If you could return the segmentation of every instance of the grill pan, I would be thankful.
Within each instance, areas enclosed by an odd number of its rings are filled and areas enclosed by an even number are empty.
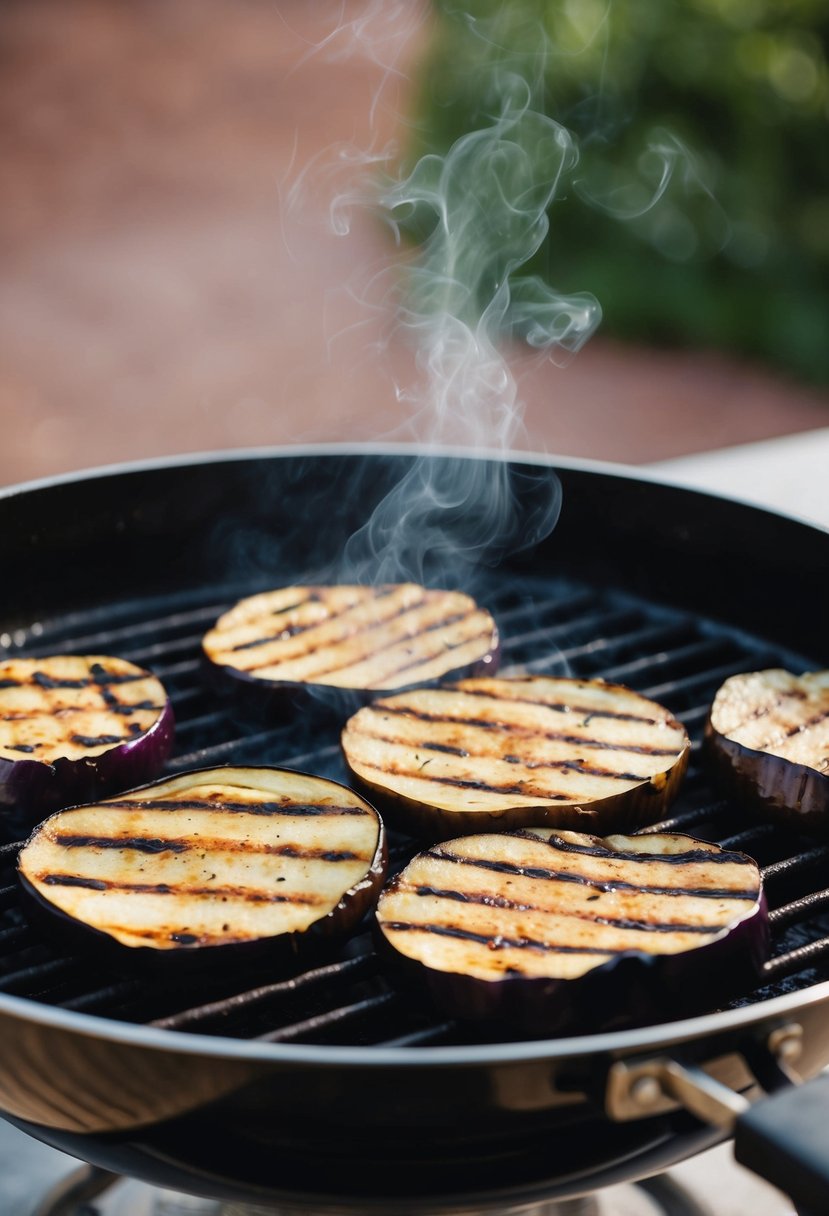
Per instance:
[[[102,970],[92,958],[68,956],[29,926],[17,904],[14,840],[0,848],[0,1111],[30,1133],[97,1166],[184,1191],[238,1201],[386,1211],[493,1208],[585,1193],[602,1185],[652,1174],[723,1138],[746,1095],[781,1088],[737,1120],[737,1147],[742,1159],[815,1211],[826,1211],[825,1147],[813,1143],[822,1078],[801,1090],[787,1086],[793,1069],[808,1078],[829,1061],[829,893],[825,878],[829,847],[753,821],[711,787],[696,760],[666,828],[694,833],[752,852],[763,865],[772,912],[773,957],[757,990],[730,1006],[676,1022],[548,1041],[516,1041],[444,1021],[402,995],[376,961],[367,930],[303,973],[206,978],[186,988]],[[245,729],[202,688],[197,641],[221,609],[254,589],[336,573],[345,542],[418,458],[406,450],[316,448],[233,454],[126,467],[9,490],[0,495],[0,653],[110,652],[152,667],[172,693],[180,729],[169,772],[222,763],[279,764],[343,780],[336,723],[310,715]],[[428,458],[443,477],[506,471],[530,521],[560,483],[562,514],[553,535],[491,567],[453,564],[451,576],[493,610],[505,639],[502,667],[612,677],[660,700],[685,722],[697,743],[712,694],[728,674],[778,664],[800,671],[829,664],[826,630],[828,533],[793,519],[598,466],[513,457],[505,462],[445,454]],[[393,835],[392,860],[402,865],[415,846]],[[771,1148],[767,1124],[779,1125]]]

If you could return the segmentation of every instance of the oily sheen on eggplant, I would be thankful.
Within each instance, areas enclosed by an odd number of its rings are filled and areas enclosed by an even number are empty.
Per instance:
[[[767,913],[758,866],[751,858],[683,835],[657,834],[604,837],[538,827],[510,833],[463,837],[433,846],[413,859],[382,893],[376,910],[380,942],[411,983],[428,992],[441,1009],[459,1018],[503,1020],[532,1034],[549,1035],[614,1027],[712,1007],[752,983],[767,954]]]
[[[732,676],[718,689],[706,728],[706,752],[724,788],[736,798],[774,820],[787,823],[795,829],[826,836],[829,831],[829,670],[797,676],[780,668]]]
[[[336,782],[279,769],[226,767],[196,771],[133,790],[95,804],[63,810],[45,821],[32,835],[19,855],[18,872],[30,913],[77,945],[90,945],[125,963],[182,960],[198,963],[245,963],[263,954],[294,953],[315,940],[347,933],[373,904],[385,877],[385,834],[380,816],[362,799]]]
[[[42,658],[14,658],[0,662],[0,821],[5,835],[17,839],[48,814],[73,803],[89,800],[150,780],[158,774],[171,751],[174,735],[174,717],[171,703],[161,683],[147,671],[118,657],[64,655]]]
[[[408,584],[373,587],[347,585],[287,587],[243,599],[221,617],[203,639],[203,649],[214,677],[222,677],[225,688],[235,689],[249,709],[279,691],[305,697],[314,691],[323,702],[353,707],[381,691],[429,683],[448,676],[496,669],[498,648],[497,630],[491,615],[465,594]]]
[[[690,745],[685,729],[666,709],[624,687],[604,681],[533,677],[480,678],[384,697],[359,710],[347,723],[341,739],[345,758],[355,778],[392,821],[411,833],[437,839],[461,834],[544,824],[600,832],[629,829],[658,820],[674,797],[687,766]]]

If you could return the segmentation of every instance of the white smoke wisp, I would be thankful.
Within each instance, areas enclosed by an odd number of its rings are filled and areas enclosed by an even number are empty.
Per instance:
[[[602,314],[597,300],[588,293],[565,294],[521,270],[543,245],[557,196],[572,182],[579,152],[570,131],[543,112],[541,98],[549,43],[541,30],[530,55],[509,53],[492,77],[488,117],[482,127],[459,138],[445,155],[424,155],[406,176],[392,177],[395,149],[336,147],[293,186],[287,201],[298,213],[309,181],[332,190],[329,220],[333,233],[348,234],[355,214],[371,209],[390,226],[398,251],[405,251],[413,222],[421,239],[413,256],[403,252],[370,276],[365,296],[393,316],[394,341],[406,340],[415,351],[416,379],[393,390],[408,407],[407,435],[436,453],[420,457],[348,543],[338,577],[369,582],[417,581],[468,582],[476,565],[496,563],[505,552],[532,545],[554,528],[560,504],[559,484],[551,473],[521,474],[503,460],[480,461],[439,454],[441,450],[502,456],[523,446],[523,405],[501,346],[517,339],[554,363],[564,363],[594,332]],[[500,35],[497,22],[469,19],[469,37],[490,43]],[[371,25],[359,27],[363,54]]]
[[[433,446],[503,454],[522,446],[523,412],[516,385],[499,345],[507,338],[518,338],[559,363],[583,345],[600,321],[600,306],[590,294],[563,295],[536,276],[521,277],[520,268],[540,249],[548,230],[548,211],[579,158],[568,130],[532,108],[532,90],[524,78],[513,76],[501,81],[499,109],[488,127],[461,137],[444,157],[424,156],[407,178],[386,185],[375,202],[400,240],[400,228],[415,212],[432,226],[416,260],[401,271],[396,299],[397,324],[415,346],[419,381],[402,392],[416,421],[415,434]],[[462,578],[474,564],[495,562],[505,551],[534,543],[554,527],[559,507],[558,484],[547,478],[546,505],[540,507],[537,483],[529,496],[507,464],[422,458],[353,538],[345,558],[359,576],[391,581],[404,576],[424,580],[429,562]],[[347,229],[347,210],[367,200],[343,195],[333,205],[334,223]]]

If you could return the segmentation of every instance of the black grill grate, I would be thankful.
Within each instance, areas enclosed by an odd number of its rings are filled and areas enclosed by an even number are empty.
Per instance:
[[[763,867],[772,916],[773,951],[762,986],[744,1000],[752,1001],[806,987],[829,976],[829,889],[823,885],[829,850],[781,829],[749,820],[712,788],[698,762],[700,737],[710,701],[722,680],[735,672],[780,665],[803,670],[803,661],[736,631],[606,589],[598,590],[566,580],[524,578],[509,582],[500,574],[490,593],[477,596],[494,612],[503,638],[501,673],[524,671],[603,677],[624,683],[667,706],[684,721],[694,741],[691,769],[672,816],[657,827],[700,835],[753,854]],[[294,975],[213,976],[194,992],[192,977],[185,990],[103,969],[97,960],[63,953],[28,925],[20,908],[13,868],[18,845],[0,846],[0,992],[103,1017],[183,1031],[271,1041],[399,1045],[448,1044],[466,1041],[466,1029],[413,1004],[397,990],[376,959],[368,926],[325,959]],[[199,639],[221,611],[256,588],[239,586],[202,593],[146,598],[67,615],[0,638],[7,653],[36,656],[57,653],[113,653],[153,669],[172,695],[178,723],[176,750],[169,773],[227,763],[281,765],[348,782],[338,746],[338,726],[309,714],[268,729],[242,730],[200,682]],[[391,868],[399,868],[416,849],[410,840],[391,834]]]

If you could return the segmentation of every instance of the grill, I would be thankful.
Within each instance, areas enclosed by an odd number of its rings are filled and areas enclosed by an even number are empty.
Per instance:
[[[796,1018],[802,1042],[800,1069],[807,1077],[829,1060],[824,1012],[829,996],[829,847],[751,819],[710,785],[700,758],[700,739],[712,695],[727,675],[773,665],[799,671],[825,664],[827,538],[819,530],[747,507],[631,478],[612,469],[521,462],[508,465],[512,491],[527,513],[527,533],[558,477],[564,508],[554,535],[493,565],[454,562],[451,577],[494,613],[503,639],[502,669],[617,679],[665,705],[685,722],[694,741],[691,769],[670,818],[655,827],[692,833],[753,854],[762,866],[771,909],[773,953],[758,988],[722,1010],[674,1023],[544,1042],[513,1040],[508,1032],[447,1021],[400,989],[375,956],[369,925],[303,971],[158,981],[105,970],[91,956],[65,954],[28,924],[18,905],[14,840],[0,849],[0,1108],[23,1128],[92,1164],[186,1191],[239,1201],[392,1210],[401,1190],[424,1211],[512,1205],[572,1194],[657,1171],[722,1137],[668,1101],[643,1119],[612,1109],[608,1079],[617,1066],[667,1054],[740,1090],[774,1077],[766,1045]],[[0,645],[7,653],[110,652],[153,669],[171,693],[179,724],[170,773],[220,764],[275,764],[345,781],[336,721],[314,712],[248,728],[207,691],[200,678],[199,639],[219,613],[239,597],[279,583],[345,580],[338,561],[347,539],[412,466],[411,454],[332,451],[257,454],[127,469],[44,485],[0,496],[0,559],[10,597]],[[392,834],[392,870],[405,864],[417,845]],[[443,483],[462,473],[470,458],[444,456]],[[423,582],[449,583],[446,572],[426,569]]]
[[[727,675],[776,665],[805,671],[806,660],[724,627],[620,593],[563,579],[520,578],[504,588],[502,575],[484,590],[485,602],[496,617],[503,643],[502,672],[569,673],[623,682],[670,708],[686,725],[694,741],[694,759],[674,814],[660,828],[688,832],[749,852],[762,863],[773,914],[774,951],[762,986],[751,999],[764,999],[829,976],[829,939],[821,915],[829,906],[829,888],[814,889],[825,875],[829,850],[792,837],[791,832],[748,821],[710,786],[699,760],[701,730],[713,695]],[[174,1030],[285,1042],[406,1045],[470,1042],[464,1026],[436,1019],[399,993],[377,962],[367,928],[326,962],[266,984],[224,980],[206,981],[195,1003],[191,979],[184,991],[103,971],[99,962],[59,953],[30,928],[20,910],[12,871],[17,845],[4,846],[0,928],[0,991],[64,1008]],[[116,603],[18,630],[11,653],[38,656],[54,653],[112,653],[154,670],[172,695],[178,723],[176,755],[167,768],[171,773],[224,764],[274,764],[348,782],[338,745],[339,723],[311,712],[274,728],[246,730],[206,692],[200,676],[200,638],[220,612],[241,596],[263,588],[248,584]],[[399,868],[417,848],[409,839],[391,834],[391,869]]]

